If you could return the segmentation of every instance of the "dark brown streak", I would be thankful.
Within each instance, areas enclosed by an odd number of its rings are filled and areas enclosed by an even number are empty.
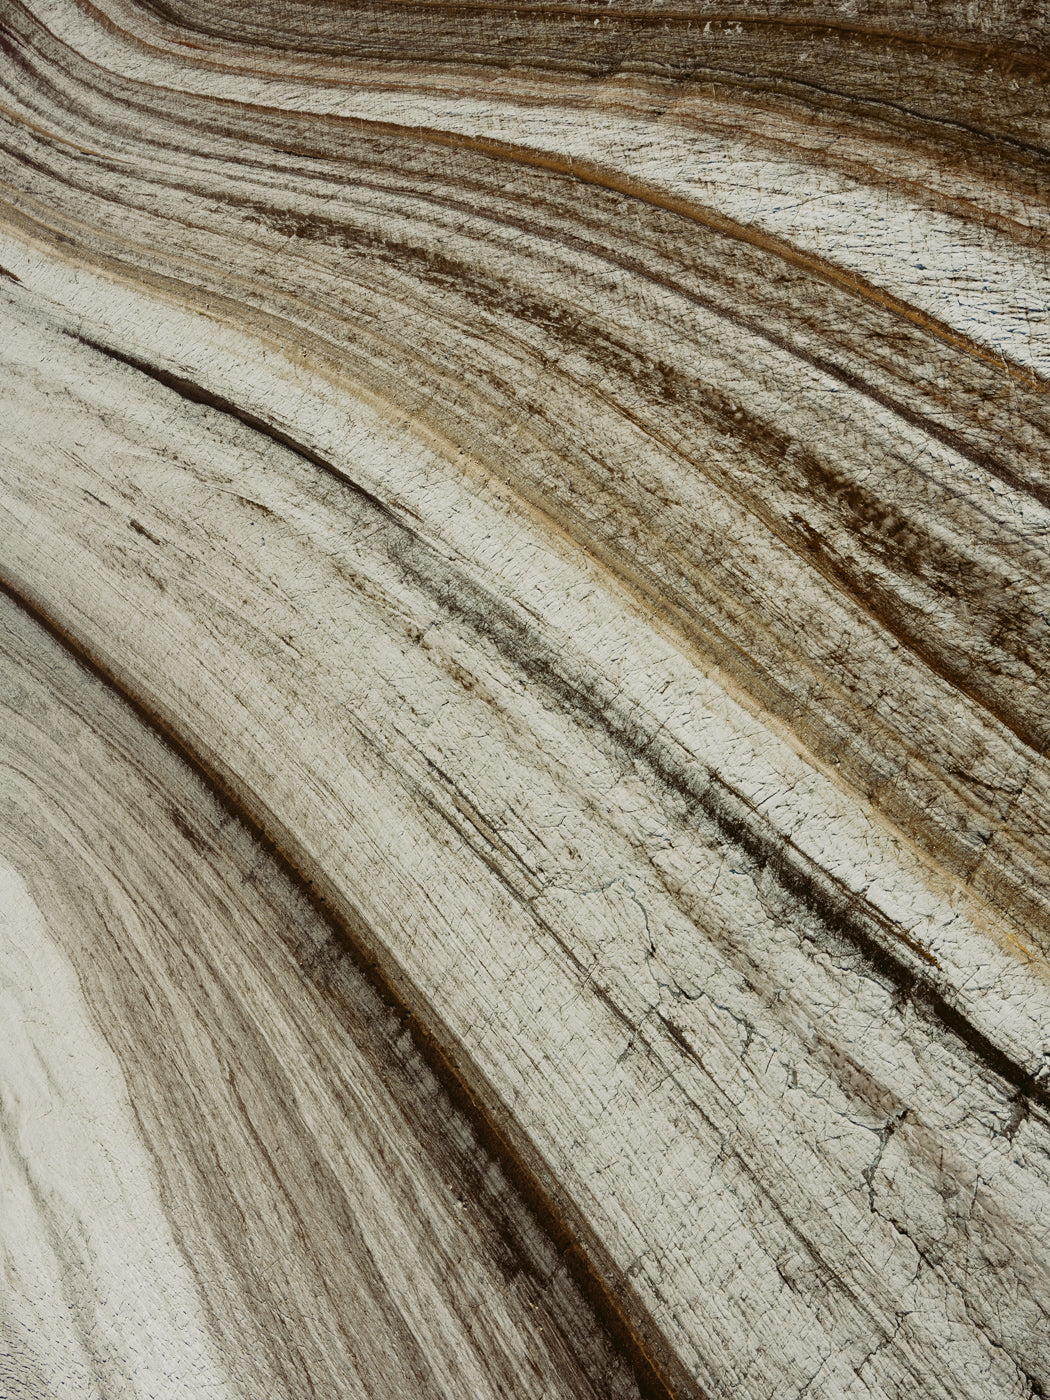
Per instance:
[[[517,228],[564,247],[580,250],[655,286],[663,287],[685,300],[754,335],[881,406],[1012,489],[1050,508],[1050,486],[1024,479],[1014,469],[991,454],[971,445],[958,433],[826,357],[802,348],[766,324],[681,285],[674,277],[653,272],[637,260],[574,234],[553,231],[550,225],[522,218],[498,217],[465,202],[406,188],[400,192],[425,204],[456,210],[496,225]],[[331,473],[336,470],[301,446],[230,402],[207,395],[207,391],[131,357],[124,356],[92,340],[84,343],[149,374],[188,397],[238,417],[242,422],[291,448]],[[820,569],[834,585],[852,596],[851,590],[832,570]],[[390,193],[389,187],[374,182],[358,181],[360,187]],[[779,537],[794,548],[792,539],[778,531]],[[900,634],[897,639],[910,646],[910,638]],[[772,529],[770,520],[760,514],[763,523]],[[17,159],[25,160],[21,153],[12,153]],[[970,695],[984,705],[980,695]],[[176,183],[172,188],[189,188]],[[955,677],[945,675],[955,685]]]
[[[364,488],[326,459],[266,421],[247,411],[233,401],[213,393],[196,383],[137,358],[123,353],[90,338],[65,332],[79,343],[145,375],[189,401],[200,404],[234,418],[250,429],[292,452],[337,481],[389,521],[401,525],[400,519],[389,506]],[[146,533],[132,521],[132,528],[138,528],[140,533]]]
[[[594,681],[566,676],[563,660],[552,650],[528,638],[526,627],[505,604],[469,582],[458,585],[446,563],[444,578],[428,577],[406,550],[401,559],[403,569],[453,614],[491,641],[528,681],[542,686],[566,714],[600,728],[630,757],[694,812],[711,821],[721,836],[770,874],[793,901],[814,916],[830,934],[847,940],[876,974],[888,980],[927,1017],[944,1028],[995,1075],[1032,1100],[1050,1107],[1050,1087],[1044,1088],[1029,1071],[975,1027],[919,969],[939,969],[936,958],[810,858],[793,841],[779,834],[748,800],[710,770],[698,781],[688,764],[679,765],[655,747],[653,736],[608,711]],[[912,966],[897,949],[906,947],[916,963]]]
[[[925,329],[988,364],[1044,392],[1050,392],[1050,386],[1036,374],[1006,362],[982,346],[861,277],[794,247],[789,243],[694,202],[662,194],[659,190],[628,178],[622,179],[588,162],[547,155],[521,146],[482,138],[464,138],[428,129],[344,118],[366,128],[395,133],[454,147],[472,149],[495,160],[504,160],[551,170],[667,211],[768,252],[866,300],[871,301]]]

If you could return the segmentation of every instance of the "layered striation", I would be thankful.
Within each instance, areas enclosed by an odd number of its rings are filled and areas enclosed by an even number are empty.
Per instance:
[[[149,1213],[202,1339],[191,1361],[231,1394],[665,1394],[750,1397],[1030,1397],[1049,1385],[1050,711],[1050,289],[1045,190],[1050,147],[1045,19],[1038,6],[913,13],[909,6],[569,7],[11,3],[0,14],[1,581],[5,591],[3,855],[23,943],[80,983],[82,1036],[100,1058],[99,1134],[125,1134],[128,1190]],[[263,1177],[294,1224],[246,1240],[231,1222]],[[46,1134],[19,1160],[61,1197]],[[69,855],[71,821],[91,862],[90,880]],[[411,1028],[412,1057],[399,1061],[391,1019]],[[90,1347],[68,1365],[93,1386]],[[152,997],[161,957],[175,995]],[[24,967],[3,982],[28,1007]]]

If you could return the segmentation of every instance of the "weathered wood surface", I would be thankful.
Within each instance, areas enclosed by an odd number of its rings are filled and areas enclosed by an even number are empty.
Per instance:
[[[287,5],[7,2],[0,11],[0,395],[2,1018],[2,1393],[15,1396],[692,1395],[735,1397],[1031,1397],[1050,1387],[1050,704],[1050,296],[1046,23],[1041,6],[749,5],[736,10]]]

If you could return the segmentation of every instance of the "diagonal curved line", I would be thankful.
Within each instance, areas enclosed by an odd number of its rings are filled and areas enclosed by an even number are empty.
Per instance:
[[[646,599],[652,604],[655,597],[651,582],[616,551],[600,546],[595,540],[578,536],[572,527],[552,516],[534,494],[518,486],[514,488],[521,499],[571,538],[576,545],[585,547],[605,568],[633,593]],[[1009,713],[1002,713],[981,691],[961,685],[955,674],[947,671],[933,655],[917,649],[909,636],[901,635],[899,640],[919,655],[923,663],[971,699],[1035,753],[1042,754],[1039,744]],[[21,209],[0,205],[0,215],[5,208],[14,213],[16,226],[27,222],[38,230],[43,230],[48,241],[64,237]],[[89,254],[89,260],[112,276],[115,268],[119,277],[124,277],[126,270],[118,260]],[[695,636],[693,620],[688,612],[676,608],[674,626],[683,635],[690,638]],[[866,605],[835,575],[821,568],[818,572],[839,591],[870,612]],[[109,348],[91,343],[112,358],[123,359],[137,369],[144,369],[144,362],[117,354],[113,355]],[[165,276],[158,276],[156,282],[176,286],[184,299],[188,284]],[[779,538],[780,534],[762,515],[748,506],[748,510]],[[651,426],[639,423],[643,430],[656,438]],[[673,444],[660,439],[662,444],[675,452],[680,451]],[[249,426],[258,426],[263,420],[253,419]],[[632,417],[621,405],[619,412]],[[169,388],[176,377],[169,376]],[[793,549],[790,539],[783,541]],[[666,607],[666,600],[661,598],[661,606]],[[227,299],[213,297],[211,305],[217,300]]]
[[[1026,480],[990,453],[970,446],[959,434],[853,372],[837,365],[832,359],[792,344],[789,338],[753,317],[719,303],[716,299],[686,288],[672,276],[654,272],[639,260],[570,233],[556,233],[519,215],[499,220],[462,201],[411,190],[411,198],[446,208],[455,208],[477,217],[520,229],[566,247],[580,250],[628,272],[653,285],[662,287],[802,361],[890,411],[978,467],[994,475],[1006,485],[1050,508],[1050,488]],[[1000,369],[1012,370],[1008,362],[901,301],[907,316],[925,329],[931,328],[944,339]],[[762,248],[777,241],[768,235],[753,236],[756,231],[709,210],[706,217],[694,220],[712,229]],[[74,144],[25,120],[16,113],[0,105],[0,113],[25,124],[39,134],[67,145]],[[1014,367],[1012,376],[1041,390],[1050,387]],[[821,261],[784,243],[797,263]],[[818,273],[822,279],[844,285],[840,268],[826,264],[835,277]],[[872,288],[879,295],[868,298],[897,311],[879,288]],[[671,201],[641,200],[674,213]],[[104,160],[112,158],[101,152],[75,147]],[[597,180],[583,181],[601,188],[614,188]],[[575,162],[570,162],[574,175],[582,180]],[[857,288],[863,290],[868,284],[856,277]],[[403,132],[415,134],[416,128],[402,128]],[[727,228],[720,228],[718,220],[725,220]]]
[[[1041,392],[1050,392],[1050,382],[1015,364],[874,283],[752,225],[748,225],[703,204],[666,193],[650,183],[637,180],[596,163],[546,153],[529,147],[482,137],[466,137],[434,129],[368,121],[362,118],[331,118],[383,134],[400,135],[450,147],[474,150],[491,158],[539,168],[614,192],[679,216],[779,258],[907,320],[957,348]],[[261,108],[268,113],[276,109]]]
[[[1020,366],[868,280],[785,240],[739,221],[697,201],[690,200],[664,192],[659,187],[593,162],[541,151],[535,148],[485,137],[472,137],[433,128],[352,117],[297,111],[209,96],[206,101],[245,112],[337,125],[374,134],[394,136],[460,150],[470,150],[495,160],[541,169],[613,192],[704,226],[780,259],[914,324],[956,348],[1040,392],[1050,393],[1050,381]],[[164,87],[168,91],[178,95],[178,89]]]
[[[657,11],[626,6],[613,9],[591,4],[546,4],[488,3],[476,0],[399,0],[396,8],[424,13],[448,10],[460,14],[522,17],[541,19],[553,17],[605,18],[660,28],[709,22],[713,25],[744,23],[754,28],[788,29],[881,39],[985,57],[992,53],[1002,53],[1039,71],[1050,66],[1044,55],[1031,47],[1006,47],[993,41],[895,30],[836,19],[828,15],[757,14],[742,9]],[[210,33],[177,16],[173,7],[161,0],[139,0],[140,6],[191,34]]]
[[[820,17],[769,16],[732,12],[659,12],[625,9],[596,11],[592,6],[564,6],[526,9],[528,15],[611,19],[633,24],[644,23],[662,29],[684,25],[687,30],[699,21],[716,25],[742,23],[754,28],[776,28],[889,40],[894,43],[963,53],[976,57],[1001,56],[1011,71],[1044,72],[1050,69],[1050,61],[1040,52],[945,36],[902,33]],[[1042,160],[1050,156],[1049,148],[1023,141],[1015,135],[987,130],[955,118],[939,117],[882,97],[863,96],[784,74],[774,74],[761,79],[744,71],[699,63],[684,76],[687,81],[700,72],[755,82],[775,83],[896,112],[935,127],[961,131],[985,141],[998,143]],[[191,25],[175,16],[162,0],[139,0],[140,5],[189,35],[203,35],[246,52],[288,54],[287,48],[235,39]],[[521,6],[464,3],[458,0],[402,0],[402,8],[519,16]],[[144,50],[171,57],[171,51],[130,30],[123,29],[91,0],[79,0],[80,8],[91,15],[106,32],[120,36]],[[208,70],[260,73],[257,61],[251,68],[195,52],[194,61]],[[358,57],[311,51],[304,56],[334,66],[354,62]],[[346,78],[316,78],[322,86],[342,85]],[[268,76],[282,77],[278,71]]]
[[[930,971],[941,969],[937,957],[818,865],[789,836],[777,842],[777,881],[802,906],[821,915],[825,923],[846,938],[875,970],[882,974],[1010,1088],[1019,1102],[1050,1108],[1050,1094],[1035,1074],[971,1022]],[[665,786],[704,812],[725,836],[754,859],[769,861],[767,824],[750,801],[714,772],[709,772],[704,793],[653,751],[651,743],[628,739],[618,726],[605,724],[610,733]],[[181,397],[227,414],[331,476],[402,530],[406,528],[387,507],[319,454],[232,402],[189,381],[79,336],[82,344],[155,380]],[[570,685],[550,656],[537,653],[525,668],[530,678],[544,687],[565,711],[588,713],[601,724],[603,715],[593,696]],[[310,889],[324,891],[325,906],[335,912],[348,902],[346,895],[335,893],[317,863],[303,853],[295,860],[287,854],[299,845],[272,812],[270,821],[285,834],[275,848],[299,879],[307,866],[316,872],[308,878]],[[464,616],[503,650],[507,642],[502,634],[509,622],[491,598],[481,613],[467,598],[459,604]],[[204,769],[212,786],[230,794],[239,811],[244,805],[218,771],[179,737],[169,724],[137,701],[138,707]],[[381,943],[355,911],[350,921],[370,963]],[[407,972],[393,972],[389,981],[411,983]],[[87,655],[86,649],[71,636],[65,644]],[[91,661],[99,674],[110,675],[101,662]],[[252,826],[267,834],[257,818],[248,816]],[[63,630],[50,621],[56,636],[67,637]],[[0,590],[9,587],[0,574]],[[345,924],[346,915],[334,914]]]
[[[188,94],[214,106],[304,121],[414,140],[453,149],[471,150],[493,159],[541,169],[602,188],[677,215],[781,259],[909,321],[953,346],[1039,391],[1050,392],[1050,380],[1020,366],[875,283],[772,234],[731,217],[699,201],[676,196],[647,181],[637,180],[602,163],[562,156],[519,143],[488,137],[470,136],[437,128],[352,116],[308,112],[240,101],[211,94]],[[140,47],[170,59],[170,52],[121,28],[110,18],[86,0],[84,6],[107,32],[118,34]],[[187,94],[168,84],[138,84],[186,98]]]
[[[629,1283],[583,1218],[554,1190],[545,1186],[546,1166],[482,1072],[439,1017],[417,992],[409,974],[383,958],[384,945],[344,893],[337,892],[319,867],[297,848],[295,837],[269,812],[267,821],[254,811],[219,768],[169,719],[150,707],[107,663],[0,570],[0,591],[69,653],[81,667],[120,698],[143,724],[187,764],[221,808],[249,831],[330,931],[333,943],[410,1035],[414,1048],[460,1112],[468,1119],[481,1146],[495,1159],[558,1253],[616,1353],[633,1373],[642,1400],[710,1400],[678,1360]]]

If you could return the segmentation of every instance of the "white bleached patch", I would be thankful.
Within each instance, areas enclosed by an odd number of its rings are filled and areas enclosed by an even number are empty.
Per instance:
[[[57,945],[19,873],[0,860],[0,1310],[7,1342],[0,1346],[0,1394],[62,1397],[126,1397],[130,1400],[219,1400],[233,1393],[211,1351],[194,1285],[168,1227],[143,1145],[136,1134],[126,1084],[116,1059],[94,1026],[74,969]]]

